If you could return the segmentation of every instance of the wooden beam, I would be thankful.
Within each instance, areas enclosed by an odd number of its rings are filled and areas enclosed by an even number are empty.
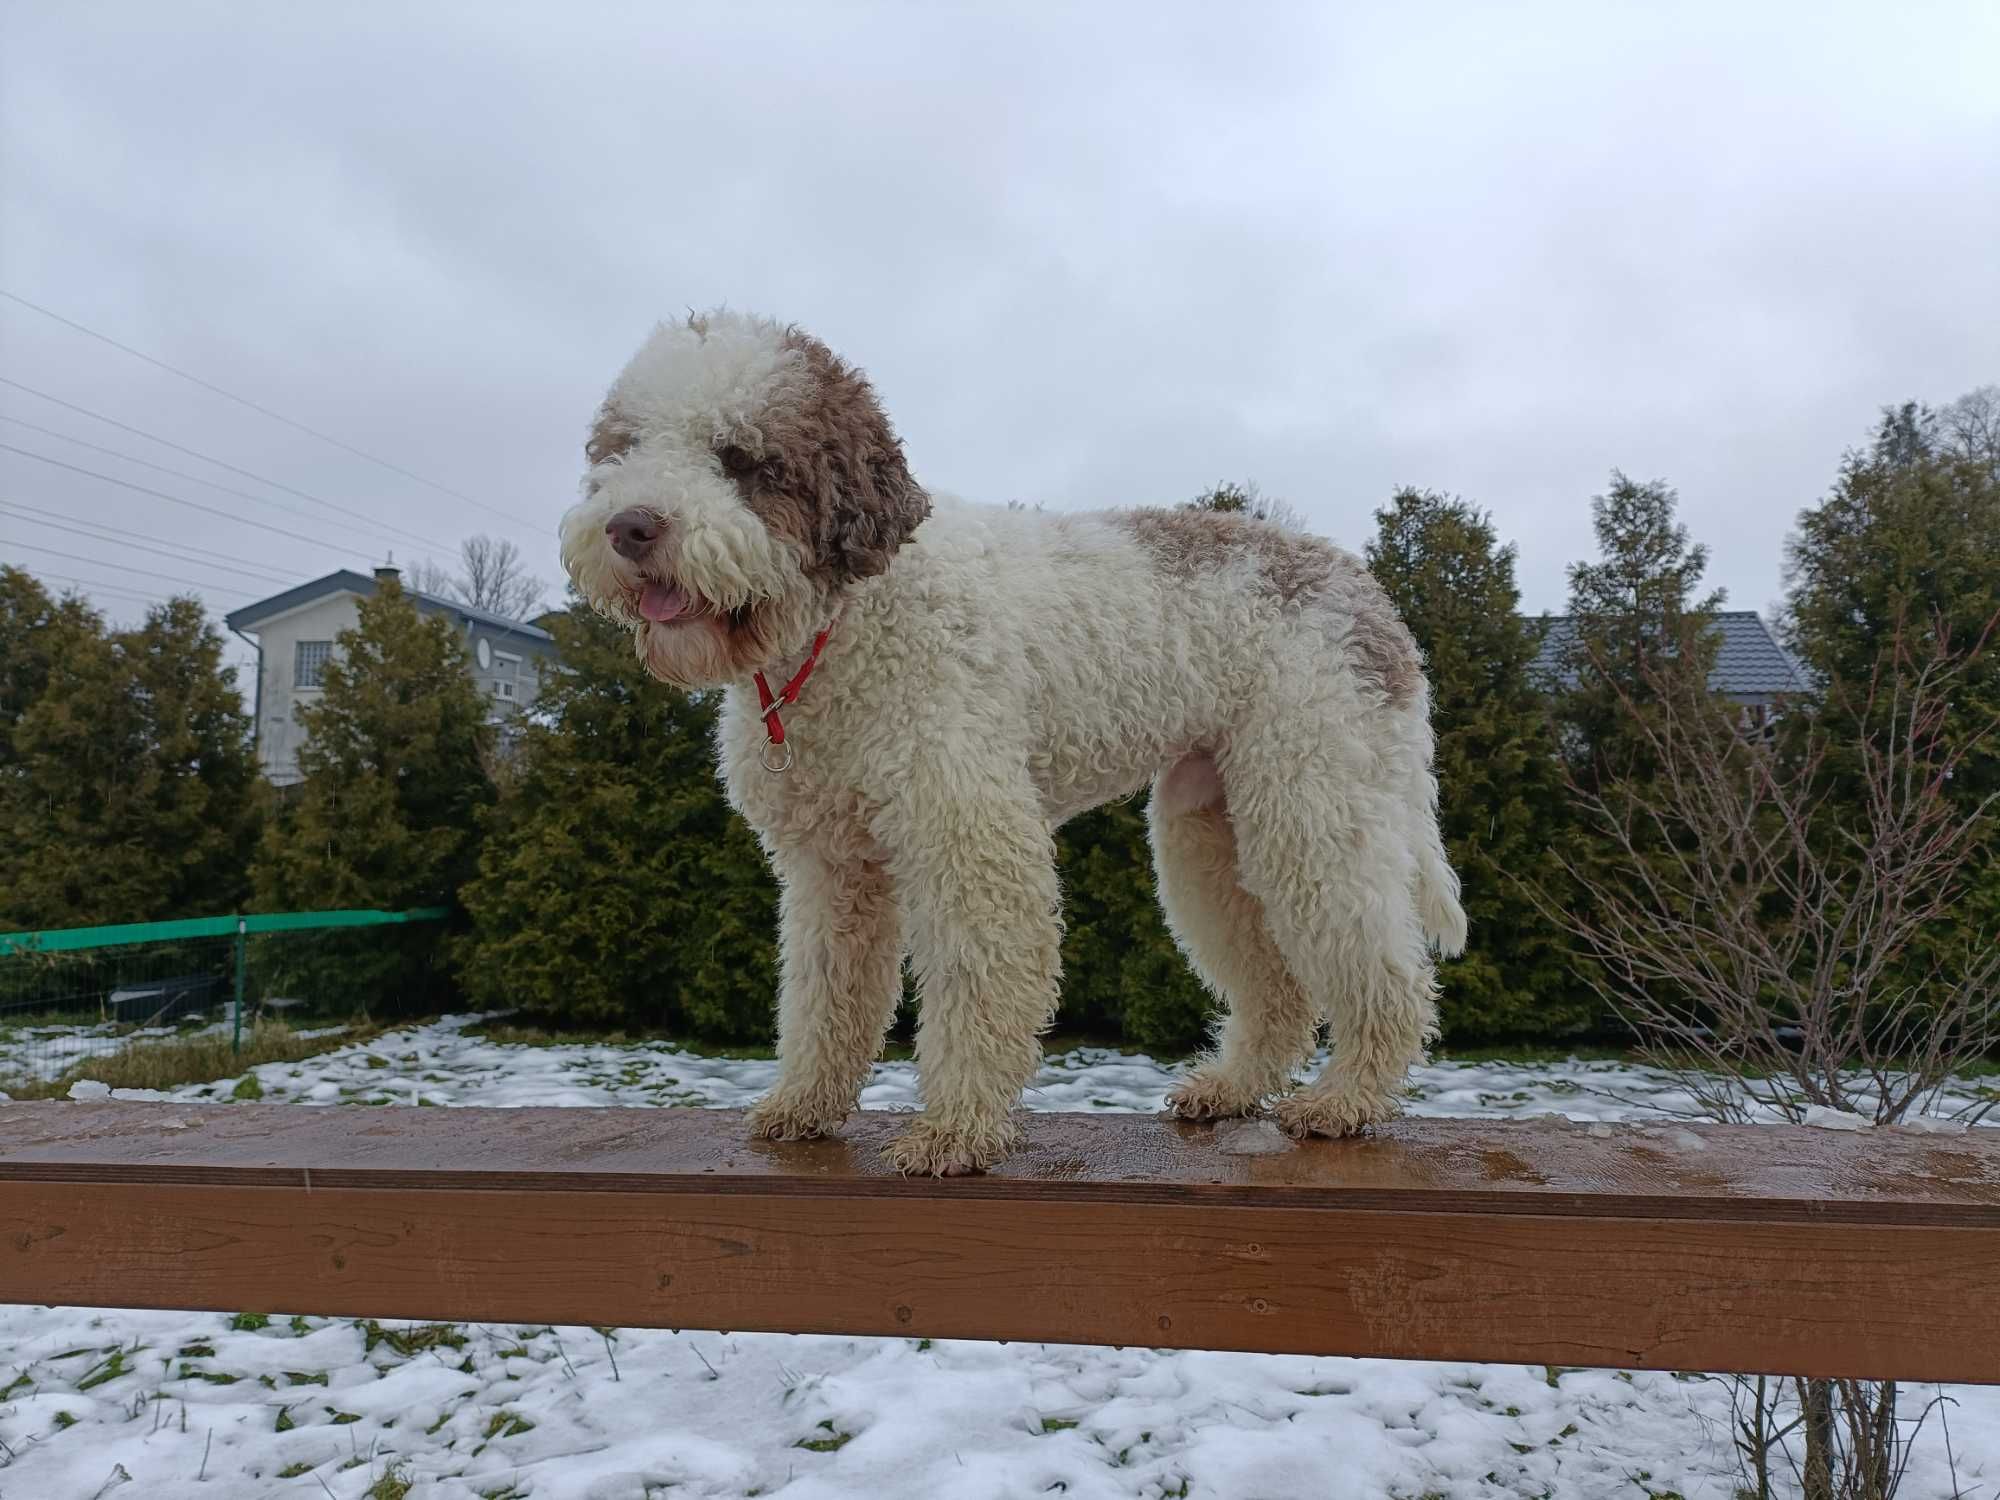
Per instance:
[[[0,1105],[0,1301],[437,1319],[1031,1340],[1624,1367],[2000,1382],[2000,1130],[1941,1135],[1751,1127],[1404,1120],[1363,1141],[1290,1143],[1260,1122],[1200,1128],[1137,1115],[1024,1115],[1028,1146],[991,1175],[940,1182],[895,1177],[879,1154],[898,1118],[860,1115],[835,1140],[799,1145],[752,1144],[737,1111],[618,1109],[437,1109],[56,1102]]]

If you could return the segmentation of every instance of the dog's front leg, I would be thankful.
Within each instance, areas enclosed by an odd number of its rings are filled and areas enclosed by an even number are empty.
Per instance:
[[[898,888],[905,892],[910,951],[919,986],[919,1022],[916,1047],[923,1113],[888,1149],[894,1164],[905,1173],[953,1176],[980,1170],[1005,1156],[1017,1136],[1008,1114],[1041,1061],[1040,1036],[1053,1015],[1058,995],[1060,919],[1052,833],[1030,788],[1013,795],[968,795],[961,783],[910,809],[894,839]]]
[[[894,889],[887,868],[876,862],[829,863],[810,851],[780,851],[773,859],[781,884],[780,921],[779,1076],[776,1086],[750,1113],[751,1132],[761,1138],[792,1140],[819,1136],[837,1127],[855,1106],[901,995],[901,925]]]

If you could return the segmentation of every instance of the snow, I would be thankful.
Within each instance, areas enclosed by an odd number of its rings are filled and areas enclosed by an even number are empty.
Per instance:
[[[649,1500],[653,1497],[1015,1497],[1365,1497],[1666,1496],[1726,1500],[1732,1488],[1729,1385],[1700,1375],[970,1342],[471,1325],[437,1331],[348,1320],[0,1306],[0,1497],[362,1496],[390,1475],[413,1482],[411,1500]],[[775,1064],[699,1057],[665,1045],[509,1047],[467,1033],[466,1017],[405,1029],[304,1062],[254,1069],[265,1098],[309,1104],[742,1105],[768,1086]],[[1665,1144],[1693,1151],[1692,1102],[1667,1075],[1621,1062],[1442,1062],[1417,1070],[1408,1107],[1417,1114],[1655,1121]],[[1920,1434],[1903,1493],[1919,1500],[2000,1488],[2000,1389],[1956,1386]],[[1173,1070],[1147,1057],[1081,1048],[1049,1058],[1027,1101],[1034,1109],[1151,1111],[1159,1108]],[[870,1109],[915,1106],[913,1066],[879,1065],[863,1098]],[[1225,1149],[1253,1154],[1285,1145],[1265,1123],[1226,1126]],[[183,1100],[229,1099],[233,1079],[170,1091]],[[1940,1101],[1946,1112],[1974,1100],[1970,1085]],[[1910,1417],[1940,1389],[1907,1390]]]

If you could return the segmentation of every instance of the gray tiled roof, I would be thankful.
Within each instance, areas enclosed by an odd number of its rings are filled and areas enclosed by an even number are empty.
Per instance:
[[[252,631],[261,622],[329,594],[345,591],[372,598],[377,587],[374,577],[345,568],[233,611],[224,618],[230,629]],[[518,637],[524,644],[543,654],[553,647],[554,636],[538,626],[413,589],[405,583],[404,591],[421,611],[479,624],[497,634]]]
[[[1810,686],[1806,675],[1755,611],[1721,611],[1715,617],[1715,630],[1719,638],[1718,654],[1710,676],[1710,690],[1735,697],[1765,698],[1806,693]],[[1544,616],[1535,622],[1542,627],[1542,644],[1532,670],[1545,682],[1569,684],[1574,676],[1561,668],[1562,654],[1575,637],[1574,622],[1569,616]]]

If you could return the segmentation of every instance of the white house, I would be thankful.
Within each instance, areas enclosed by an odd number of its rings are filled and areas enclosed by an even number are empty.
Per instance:
[[[281,786],[298,782],[297,754],[305,735],[296,710],[320,692],[321,675],[340,632],[358,625],[358,601],[374,595],[379,579],[400,577],[397,568],[383,567],[371,577],[351,570],[338,571],[232,612],[224,618],[228,627],[255,647],[258,659],[255,693],[256,739],[261,766],[268,780]],[[404,592],[421,612],[445,616],[466,642],[468,667],[491,706],[491,719],[504,730],[537,698],[540,665],[554,657],[554,638],[542,628],[405,587]]]

